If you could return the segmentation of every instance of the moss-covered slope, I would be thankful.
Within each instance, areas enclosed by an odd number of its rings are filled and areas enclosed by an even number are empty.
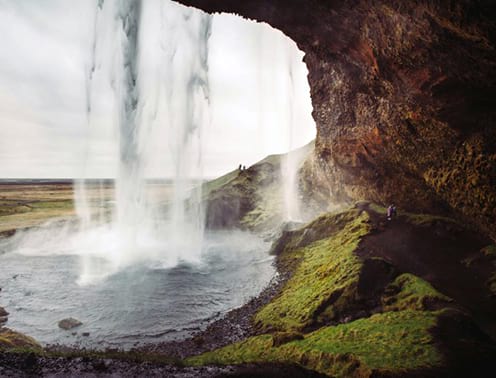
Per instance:
[[[291,276],[279,294],[255,315],[253,321],[260,334],[238,343],[187,359],[186,363],[191,365],[259,363],[294,363],[330,376],[348,377],[359,376],[398,376],[412,374],[439,376],[448,376],[458,369],[461,361],[476,364],[475,375],[496,356],[494,345],[489,338],[481,333],[460,304],[438,290],[425,280],[405,270],[400,270],[380,256],[362,256],[361,250],[369,238],[385,233],[381,228],[381,215],[363,204],[340,213],[323,215],[299,230],[284,233],[273,247],[280,271],[291,271]],[[414,227],[426,227],[428,216],[402,217],[402,221]],[[451,324],[447,333],[446,324]]]

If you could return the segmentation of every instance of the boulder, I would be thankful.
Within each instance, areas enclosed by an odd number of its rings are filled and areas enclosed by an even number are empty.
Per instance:
[[[58,324],[59,328],[66,330],[69,330],[77,327],[83,324],[83,323],[78,320],[71,317],[72,318],[67,318],[60,321],[59,322]]]
[[[0,307],[0,317],[6,317],[10,314],[2,307]]]

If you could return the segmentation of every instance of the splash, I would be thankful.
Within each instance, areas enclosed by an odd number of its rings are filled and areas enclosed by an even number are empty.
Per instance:
[[[80,221],[79,243],[83,243],[83,259],[80,283],[90,283],[138,261],[160,258],[165,266],[173,266],[181,260],[196,261],[200,258],[203,233],[203,214],[200,185],[195,185],[202,177],[202,130],[209,124],[208,107],[209,96],[208,79],[208,44],[212,16],[167,2],[156,0],[100,0],[95,8],[94,39],[87,77],[87,117],[90,131],[95,128],[94,115],[96,105],[92,88],[107,84],[112,88],[115,117],[114,131],[119,141],[117,174],[112,202],[102,193],[103,187],[95,194],[95,183],[90,180],[80,180],[75,187],[76,208]],[[149,193],[150,183],[145,173],[148,166],[156,164],[165,157],[173,166],[172,195],[160,206],[157,198]],[[162,138],[162,150],[158,151],[150,146],[158,138]]]

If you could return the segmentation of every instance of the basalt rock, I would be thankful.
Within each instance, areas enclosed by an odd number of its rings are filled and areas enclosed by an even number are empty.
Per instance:
[[[180,0],[184,4],[198,7],[209,12],[232,12],[255,20],[267,22],[293,39],[306,54],[317,135],[315,152],[306,162],[301,187],[305,189],[309,201],[327,204],[331,198],[346,202],[356,199],[367,198],[383,204],[393,201],[403,208],[451,214],[467,220],[496,238],[496,130],[494,126],[496,107],[496,5],[492,1],[444,0],[431,1],[371,0],[333,1],[307,0],[284,1]]]

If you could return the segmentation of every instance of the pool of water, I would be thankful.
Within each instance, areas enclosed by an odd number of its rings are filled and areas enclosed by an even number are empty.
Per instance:
[[[0,247],[3,253],[0,257],[0,304],[10,313],[8,322],[6,326],[34,337],[43,344],[60,344],[96,348],[115,347],[127,349],[134,346],[183,338],[200,329],[229,310],[241,306],[267,286],[275,273],[268,251],[269,245],[256,236],[239,231],[231,232],[209,232],[205,236],[199,262],[181,262],[169,267],[158,260],[140,260],[109,275],[93,284],[81,285],[78,280],[81,272],[82,256],[60,252],[35,254],[32,250],[27,254],[15,248]],[[72,316],[84,324],[69,331],[58,328],[58,321]]]

